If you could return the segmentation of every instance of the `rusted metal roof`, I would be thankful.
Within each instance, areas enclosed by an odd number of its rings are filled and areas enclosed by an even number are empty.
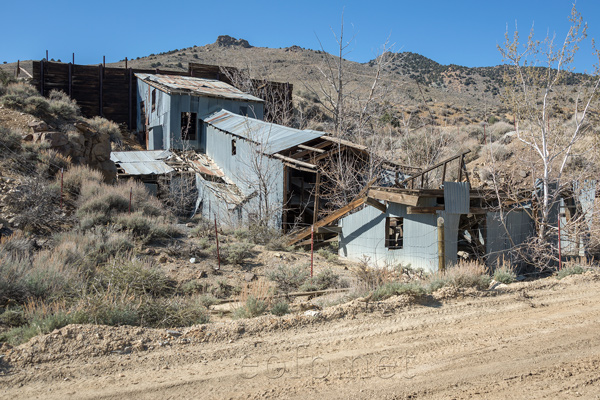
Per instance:
[[[226,110],[221,110],[203,118],[206,123],[218,129],[249,140],[262,146],[261,152],[271,155],[290,148],[310,141],[326,135],[325,133],[311,130],[300,130],[271,123],[232,113]]]
[[[265,102],[261,99],[243,92],[233,86],[221,81],[215,80],[183,76],[137,73],[135,76],[147,83],[169,94],[185,94],[195,96],[203,96],[232,99],[256,102]]]
[[[174,170],[163,161],[169,158],[172,154],[167,150],[156,150],[154,151],[134,151],[112,152],[111,153],[110,159],[117,164],[129,175],[155,175],[166,174]]]

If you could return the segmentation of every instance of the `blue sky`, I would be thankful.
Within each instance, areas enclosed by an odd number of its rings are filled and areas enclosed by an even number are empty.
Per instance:
[[[507,25],[513,30],[516,20],[523,34],[527,34],[533,22],[540,38],[550,31],[562,36],[568,28],[568,18],[573,2],[569,0],[511,0],[497,1],[483,0],[447,1],[437,0],[359,1],[355,0],[333,1],[208,1],[99,1],[34,0],[24,3],[5,0],[2,8],[0,62],[43,58],[47,49],[51,58],[69,61],[74,51],[77,64],[99,64],[104,54],[108,62],[214,42],[217,36],[225,34],[246,39],[253,45],[274,48],[295,45],[315,49],[319,48],[318,36],[327,51],[335,52],[335,42],[330,28],[339,33],[341,14],[344,9],[346,37],[356,37],[346,58],[363,63],[373,58],[381,44],[389,37],[396,50],[416,52],[443,64],[457,64],[471,67],[501,64],[501,57],[495,46],[503,41]],[[600,0],[579,0],[576,6],[589,26],[589,35],[600,40]],[[592,71],[595,61],[591,53],[591,44],[589,39],[582,47],[575,64],[577,72]]]

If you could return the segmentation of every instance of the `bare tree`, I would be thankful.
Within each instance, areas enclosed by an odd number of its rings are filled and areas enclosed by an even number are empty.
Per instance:
[[[600,80],[597,70],[593,76],[581,76],[574,103],[572,107],[573,123],[568,124],[553,115],[553,107],[559,102],[560,87],[573,70],[572,65],[580,44],[587,36],[587,26],[584,22],[574,5],[569,19],[570,27],[562,43],[557,40],[555,34],[546,36],[543,40],[535,40],[533,27],[527,39],[522,43],[517,29],[511,36],[507,30],[504,46],[498,46],[504,60],[508,64],[504,97],[514,112],[517,138],[528,147],[538,160],[535,174],[539,176],[541,184],[534,196],[539,208],[538,239],[546,242],[551,230],[549,218],[551,210],[555,205],[561,189],[570,182],[565,182],[565,169],[573,155],[574,147],[585,135],[590,108],[597,97]],[[594,50],[597,57],[598,51]]]

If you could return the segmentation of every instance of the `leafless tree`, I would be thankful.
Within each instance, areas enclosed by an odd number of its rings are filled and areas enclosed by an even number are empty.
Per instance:
[[[507,31],[504,45],[498,47],[508,66],[504,94],[506,101],[514,112],[517,138],[535,155],[535,174],[540,180],[539,190],[535,191],[534,197],[539,207],[538,228],[538,237],[540,241],[546,241],[552,230],[549,218],[551,210],[555,205],[562,189],[573,184],[565,179],[565,170],[574,155],[575,146],[585,135],[590,109],[596,102],[600,80],[597,70],[593,76],[582,76],[576,92],[576,99],[571,110],[573,117],[572,124],[565,124],[563,120],[553,115],[553,107],[557,104],[561,85],[573,70],[572,65],[580,44],[587,36],[587,26],[584,22],[574,5],[569,19],[570,27],[562,42],[558,41],[555,34],[546,36],[543,40],[535,39],[533,27],[526,41],[521,41],[518,30],[511,34]],[[594,50],[597,57],[598,51]]]

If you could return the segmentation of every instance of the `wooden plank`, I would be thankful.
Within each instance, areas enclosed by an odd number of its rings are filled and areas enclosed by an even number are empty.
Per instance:
[[[336,226],[326,226],[322,227],[319,227],[315,229],[315,233],[317,234],[332,233],[341,233],[342,229],[342,227]]]
[[[384,213],[388,210],[387,209],[386,205],[381,203],[375,199],[370,197],[367,197],[366,202],[366,204],[375,208],[379,210],[383,213]]]
[[[300,159],[314,152],[311,150],[305,150],[300,152],[299,152],[292,155],[290,156],[296,159]],[[328,146],[332,145],[332,142],[328,141],[322,141],[322,142],[312,146],[310,147],[320,150]]]
[[[276,153],[277,154],[273,154],[273,156],[284,161],[286,161],[289,163],[296,164],[303,167],[316,170],[316,165],[297,160],[296,160],[292,158],[281,155]]]
[[[351,147],[358,150],[365,151],[367,150],[367,146],[359,145],[349,141],[327,135],[324,135],[320,137],[327,140],[328,140],[332,142],[337,143],[344,145],[348,147]]]
[[[407,214],[434,214],[438,211],[442,211],[446,208],[443,206],[421,207],[409,207],[411,206],[407,207]]]
[[[368,192],[368,196],[375,199],[379,200],[390,201],[396,203],[412,206],[418,206],[419,204],[420,197],[418,196],[400,193],[389,192],[381,191],[370,189]]]
[[[417,178],[421,176],[450,162],[467,154],[471,152],[471,150],[466,150],[466,151],[446,159],[437,164],[422,171],[420,173],[410,177],[399,183],[403,184],[407,182],[412,181]]]
[[[323,153],[326,151],[324,150],[319,148],[303,145],[301,144],[297,146],[297,147],[302,149],[311,151],[312,152]]]
[[[325,217],[312,226],[316,228],[328,225],[334,221],[340,218],[349,212],[360,206],[365,203],[367,197],[363,197],[354,200],[343,207],[337,210],[331,214]],[[288,243],[290,245],[294,244],[303,239],[307,237],[311,234],[311,226],[302,231],[292,237]]]

